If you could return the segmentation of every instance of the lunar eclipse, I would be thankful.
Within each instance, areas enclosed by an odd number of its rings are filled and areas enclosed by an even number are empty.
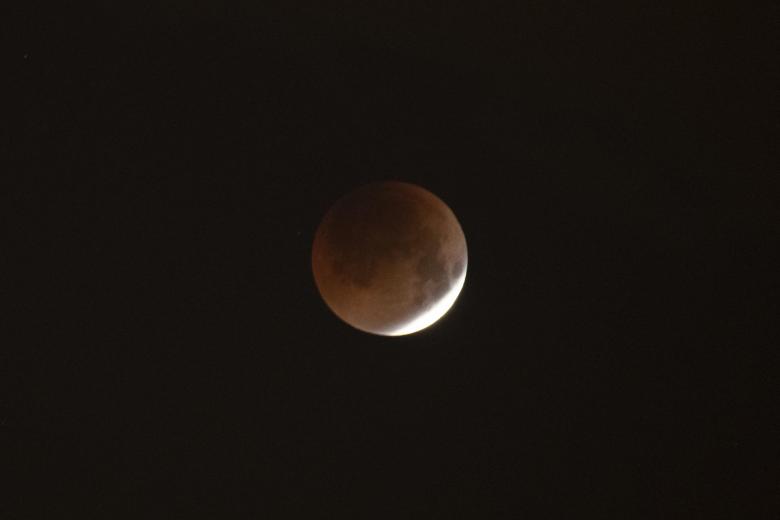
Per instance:
[[[325,303],[344,322],[362,331],[383,336],[398,336],[414,333],[435,323],[452,307],[464,284],[467,268],[467,250],[465,236],[455,215],[443,201],[429,191],[416,185],[398,181],[383,181],[360,187],[336,202],[324,217],[315,235],[312,250],[312,266],[315,283]]]

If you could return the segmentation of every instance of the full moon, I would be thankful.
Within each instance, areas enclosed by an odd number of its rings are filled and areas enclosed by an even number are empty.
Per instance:
[[[467,248],[464,234],[454,214],[444,202],[432,193],[414,184],[386,180],[361,187],[337,201],[324,217],[316,232],[312,249],[312,266],[315,283],[326,305],[346,323],[362,331],[383,336],[399,336],[416,332],[429,326],[441,318],[453,305],[464,284],[467,267]]]

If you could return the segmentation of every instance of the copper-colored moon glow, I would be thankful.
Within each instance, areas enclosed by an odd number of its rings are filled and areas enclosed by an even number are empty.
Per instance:
[[[312,253],[312,265],[315,282],[326,304],[341,319],[357,329],[378,335],[395,336],[413,333],[429,326],[443,316],[454,303],[464,284],[467,267],[467,248],[464,234],[453,212],[438,197],[416,185],[394,181],[374,183],[357,189],[338,201],[325,216],[316,233]]]

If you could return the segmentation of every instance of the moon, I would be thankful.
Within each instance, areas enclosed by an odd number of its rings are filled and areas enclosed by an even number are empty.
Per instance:
[[[315,234],[312,249],[312,267],[315,283],[326,305],[342,320],[356,329],[377,335],[396,336],[414,333],[431,325],[442,317],[455,302],[465,282],[467,266],[467,250],[465,236],[455,215],[441,199],[420,186],[399,181],[382,181],[362,186],[338,200],[325,215]]]

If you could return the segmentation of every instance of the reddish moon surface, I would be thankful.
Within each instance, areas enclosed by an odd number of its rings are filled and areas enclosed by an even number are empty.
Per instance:
[[[431,325],[444,315],[454,303],[464,283],[467,269],[467,248],[464,234],[454,214],[445,203],[429,191],[409,183],[388,181],[370,184],[359,188],[337,201],[324,217],[315,235],[312,251],[312,265],[315,282],[325,303],[341,319],[357,329],[378,335],[395,336],[413,333]]]

